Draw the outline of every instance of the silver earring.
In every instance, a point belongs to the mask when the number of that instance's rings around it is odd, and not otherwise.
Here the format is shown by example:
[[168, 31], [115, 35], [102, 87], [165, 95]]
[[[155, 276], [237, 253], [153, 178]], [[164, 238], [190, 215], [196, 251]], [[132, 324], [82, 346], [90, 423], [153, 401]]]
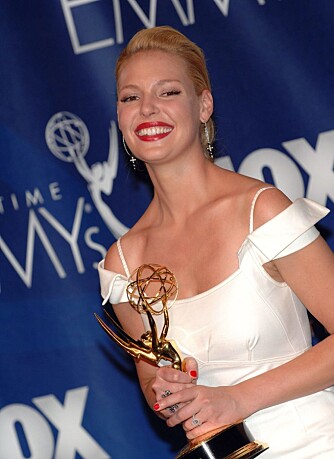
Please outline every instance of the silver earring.
[[122, 138], [123, 146], [127, 154], [130, 158], [130, 161], [134, 170], [136, 170], [136, 162], [137, 160], [131, 152], [129, 151], [125, 141], [124, 136], [122, 136]]
[[207, 142], [206, 150], [207, 150], [209, 157], [212, 161], [214, 160], [213, 149], [212, 143], [211, 143], [208, 129], [207, 124], [205, 121], [204, 126], [205, 134]]

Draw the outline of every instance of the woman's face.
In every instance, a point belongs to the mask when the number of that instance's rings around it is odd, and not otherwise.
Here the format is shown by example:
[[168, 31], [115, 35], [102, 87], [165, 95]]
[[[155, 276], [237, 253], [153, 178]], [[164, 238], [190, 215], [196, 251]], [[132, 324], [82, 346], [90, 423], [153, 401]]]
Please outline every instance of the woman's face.
[[124, 63], [121, 69], [118, 81], [118, 101], [117, 105], [119, 126], [129, 147], [136, 156], [144, 161], [149, 163], [165, 161], [182, 153], [191, 151], [195, 149], [202, 151], [199, 135], [199, 127], [201, 122], [207, 121], [212, 112], [212, 100], [210, 92], [206, 90], [199, 96], [196, 94], [193, 83], [188, 74], [185, 62], [179, 56], [160, 51], [138, 52]]

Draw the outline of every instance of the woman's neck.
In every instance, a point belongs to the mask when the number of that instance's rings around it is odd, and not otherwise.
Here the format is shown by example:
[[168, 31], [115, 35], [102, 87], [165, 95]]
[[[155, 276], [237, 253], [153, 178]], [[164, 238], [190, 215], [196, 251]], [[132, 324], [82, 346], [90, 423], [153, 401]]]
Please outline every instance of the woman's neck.
[[157, 219], [156, 223], [169, 224], [182, 223], [192, 214], [207, 203], [211, 197], [210, 188], [217, 176], [217, 168], [208, 159], [203, 157], [186, 164], [180, 162], [176, 165], [162, 165], [156, 166], [148, 165], [148, 171], [152, 181], [154, 189], [154, 196], [151, 205], [152, 216]]

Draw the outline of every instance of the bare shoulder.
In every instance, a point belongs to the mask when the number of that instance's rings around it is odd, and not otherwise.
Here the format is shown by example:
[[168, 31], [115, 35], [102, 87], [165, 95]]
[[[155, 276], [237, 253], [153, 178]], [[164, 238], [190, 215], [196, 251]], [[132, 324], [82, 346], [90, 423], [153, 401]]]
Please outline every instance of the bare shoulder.
[[137, 261], [132, 259], [137, 257], [145, 241], [145, 236], [147, 229], [150, 212], [150, 206], [130, 230], [127, 231], [119, 240], [119, 247], [118, 245], [118, 241], [114, 242], [108, 250], [105, 259], [105, 268], [108, 270], [119, 273], [126, 274], [124, 268], [121, 257], [124, 256], [124, 260], [130, 269], [132, 265], [136, 266]]
[[267, 185], [255, 191], [253, 198], [254, 206], [254, 229], [255, 229], [264, 224], [279, 214], [291, 205], [291, 200], [281, 191], [271, 185]]
[[249, 214], [252, 204], [255, 203], [255, 218], [256, 216], [258, 226], [269, 220], [282, 211], [292, 203], [283, 192], [279, 190], [273, 185], [254, 178], [243, 175], [236, 172], [224, 170], [224, 183], [227, 185], [224, 190], [228, 189], [231, 197], [234, 201], [239, 200], [242, 210]]
[[108, 270], [117, 273], [123, 273], [124, 275], [124, 270], [119, 253], [117, 245], [117, 242], [114, 242], [108, 250], [106, 255], [105, 257], [104, 268]]
[[105, 258], [105, 268], [111, 271], [123, 274], [126, 274], [123, 263], [124, 261], [130, 272], [137, 266], [140, 264], [140, 259], [141, 259], [147, 237], [146, 234], [147, 232], [145, 228], [136, 227], [131, 228], [118, 242], [115, 242], [109, 249]]

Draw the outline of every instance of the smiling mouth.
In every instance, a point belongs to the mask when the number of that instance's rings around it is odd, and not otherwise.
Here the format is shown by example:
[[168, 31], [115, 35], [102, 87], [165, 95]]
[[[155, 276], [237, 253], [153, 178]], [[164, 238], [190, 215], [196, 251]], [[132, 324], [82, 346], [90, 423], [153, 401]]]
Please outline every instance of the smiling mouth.
[[149, 141], [159, 140], [165, 137], [173, 130], [173, 126], [163, 125], [154, 125], [149, 126], [141, 125], [142, 126], [138, 126], [138, 128], [135, 132], [137, 136], [138, 137], [142, 140]]
[[150, 128], [141, 129], [135, 133], [140, 137], [145, 136], [153, 136], [163, 134], [167, 134], [172, 131], [172, 128], [168, 127], [154, 127]]

